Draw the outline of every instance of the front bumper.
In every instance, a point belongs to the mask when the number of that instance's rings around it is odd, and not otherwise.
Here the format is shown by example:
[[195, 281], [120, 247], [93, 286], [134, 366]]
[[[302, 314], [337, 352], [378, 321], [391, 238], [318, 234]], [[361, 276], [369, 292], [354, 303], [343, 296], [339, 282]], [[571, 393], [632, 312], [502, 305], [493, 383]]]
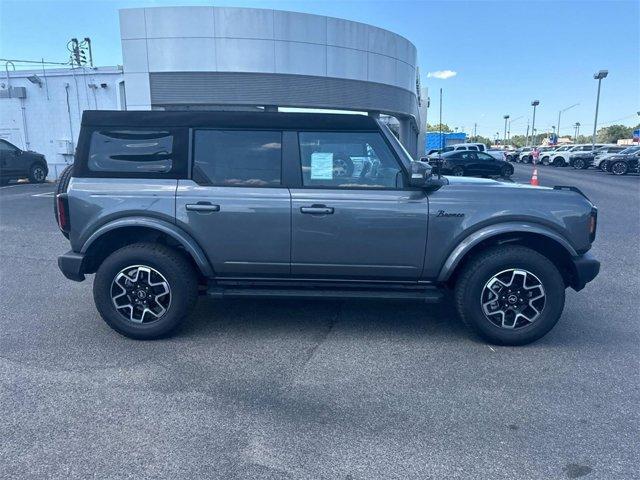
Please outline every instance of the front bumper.
[[72, 251], [70, 251], [58, 257], [58, 265], [65, 277], [71, 280], [80, 282], [84, 280], [85, 278], [83, 271], [84, 254], [79, 253]]
[[578, 291], [584, 288], [586, 284], [593, 280], [598, 275], [600, 268], [600, 262], [593, 257], [590, 253], [585, 253], [585, 254], [572, 258], [572, 261], [574, 269], [574, 284], [571, 286], [577, 291]]

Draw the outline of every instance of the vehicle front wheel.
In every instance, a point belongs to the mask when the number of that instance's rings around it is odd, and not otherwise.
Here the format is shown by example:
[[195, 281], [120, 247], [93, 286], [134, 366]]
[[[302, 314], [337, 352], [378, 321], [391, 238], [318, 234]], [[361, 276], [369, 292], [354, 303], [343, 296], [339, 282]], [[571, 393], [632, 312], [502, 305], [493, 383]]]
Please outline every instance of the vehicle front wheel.
[[37, 164], [32, 165], [30, 169], [28, 178], [31, 183], [42, 183], [46, 180], [47, 172], [45, 167], [41, 164], [37, 163]]
[[160, 244], [139, 243], [126, 246], [114, 252], [100, 265], [94, 279], [93, 292], [95, 304], [101, 316], [109, 326], [121, 334], [131, 338], [145, 340], [160, 338], [168, 335], [178, 327], [193, 308], [197, 299], [198, 289], [196, 272], [188, 260], [180, 252]]
[[492, 343], [503, 345], [524, 345], [538, 340], [551, 330], [558, 321], [563, 310], [565, 298], [565, 284], [559, 271], [549, 259], [534, 250], [520, 246], [500, 246], [489, 250], [477, 256], [464, 266], [455, 286], [455, 301], [458, 313], [465, 324], [486, 340]]
[[547, 166], [549, 165], [549, 157], [547, 156], [543, 157], [542, 156], [541, 163], [542, 165]]
[[587, 168], [586, 162], [582, 159], [576, 159], [573, 163], [573, 168], [576, 169], [583, 169]]
[[625, 175], [628, 173], [629, 168], [627, 163], [623, 161], [616, 161], [611, 165], [610, 169], [611, 173], [618, 176]]
[[514, 168], [513, 167], [509, 165], [506, 165], [502, 167], [500, 175], [504, 178], [508, 178], [512, 176], [514, 172]]
[[464, 171], [462, 167], [458, 166], [457, 166], [452, 169], [452, 175], [455, 176], [464, 176]]

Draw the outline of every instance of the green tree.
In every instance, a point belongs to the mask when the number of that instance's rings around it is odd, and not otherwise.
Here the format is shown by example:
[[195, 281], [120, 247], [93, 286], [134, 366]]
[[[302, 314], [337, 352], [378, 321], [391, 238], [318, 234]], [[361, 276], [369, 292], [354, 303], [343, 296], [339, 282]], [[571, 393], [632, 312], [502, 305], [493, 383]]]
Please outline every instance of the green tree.
[[[429, 124], [427, 124], [427, 131], [432, 132], [439, 132], [440, 130], [440, 124], [433, 125]], [[447, 124], [442, 124], [442, 132], [448, 133], [449, 132], [453, 132]]]
[[597, 131], [596, 138], [598, 142], [607, 143], [616, 143], [620, 139], [627, 139], [632, 137], [632, 128], [622, 125], [612, 125], [605, 127], [601, 128]]

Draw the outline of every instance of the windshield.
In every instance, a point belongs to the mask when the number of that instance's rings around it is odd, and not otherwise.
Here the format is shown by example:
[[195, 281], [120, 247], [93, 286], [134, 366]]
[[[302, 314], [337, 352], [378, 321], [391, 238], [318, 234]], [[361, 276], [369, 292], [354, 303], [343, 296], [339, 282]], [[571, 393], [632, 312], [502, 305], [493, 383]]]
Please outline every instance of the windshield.
[[634, 146], [625, 149], [617, 153], [622, 154], [630, 154], [640, 151], [640, 146]]

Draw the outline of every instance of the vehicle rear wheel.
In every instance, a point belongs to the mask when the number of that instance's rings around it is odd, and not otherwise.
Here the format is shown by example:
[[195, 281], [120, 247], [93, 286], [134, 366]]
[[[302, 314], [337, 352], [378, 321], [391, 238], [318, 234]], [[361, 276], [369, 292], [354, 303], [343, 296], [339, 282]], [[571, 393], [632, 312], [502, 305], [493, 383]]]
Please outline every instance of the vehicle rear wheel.
[[464, 176], [464, 171], [462, 167], [458, 166], [457, 166], [452, 169], [452, 175], [455, 176]]
[[565, 161], [563, 157], [557, 157], [553, 160], [553, 164], [551, 164], [555, 167], [559, 167], [563, 165]]
[[543, 156], [541, 161], [542, 165], [547, 166], [549, 165], [549, 157], [547, 156], [544, 157]]
[[500, 175], [504, 178], [508, 178], [512, 176], [514, 172], [514, 168], [513, 167], [509, 165], [506, 165], [502, 167]]
[[93, 289], [94, 300], [99, 313], [108, 325], [121, 334], [131, 338], [145, 340], [160, 338], [168, 335], [174, 331], [191, 311], [196, 303], [198, 292], [197, 276], [191, 264], [180, 252], [160, 244], [139, 243], [126, 246], [111, 254], [99, 267], [94, 280]]
[[623, 161], [616, 161], [611, 165], [610, 169], [611, 173], [618, 176], [625, 175], [628, 173], [629, 168], [627, 163]]
[[29, 171], [28, 179], [32, 183], [43, 183], [46, 179], [47, 173], [46, 169], [42, 164], [38, 163], [32, 165]]
[[536, 341], [550, 331], [558, 321], [563, 310], [565, 297], [565, 284], [559, 271], [549, 259], [534, 250], [520, 246], [500, 246], [489, 250], [477, 256], [464, 266], [455, 286], [455, 301], [458, 313], [464, 323], [483, 338], [492, 343], [504, 345], [523, 345]]
[[575, 159], [573, 163], [573, 168], [576, 169], [583, 169], [587, 168], [586, 163], [583, 159]]

